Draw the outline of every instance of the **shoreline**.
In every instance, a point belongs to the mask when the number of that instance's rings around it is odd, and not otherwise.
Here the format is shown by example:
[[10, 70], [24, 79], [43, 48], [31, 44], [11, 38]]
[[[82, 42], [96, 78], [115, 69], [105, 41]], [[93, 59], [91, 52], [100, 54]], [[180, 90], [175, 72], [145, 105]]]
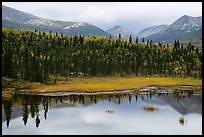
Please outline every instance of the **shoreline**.
[[77, 77], [69, 78], [68, 83], [64, 82], [65, 78], [63, 77], [59, 77], [57, 84], [45, 84], [33, 82], [24, 81], [20, 80], [15, 81], [14, 79], [10, 79], [5, 77], [2, 77], [2, 98], [11, 98], [15, 93], [19, 94], [40, 95], [70, 95], [72, 94], [79, 95], [100, 94], [110, 94], [135, 92], [140, 90], [140, 89], [153, 86], [153, 87], [164, 88], [164, 89], [169, 88], [173, 89], [178, 88], [190, 89], [191, 90], [199, 90], [198, 94], [202, 94], [202, 79], [185, 78], [173, 77], [144, 77], [138, 76], [120, 77], [116, 76], [110, 77], [111, 76], [107, 77]]
[[[91, 91], [58, 91], [54, 91], [36, 92], [27, 92], [22, 90], [16, 93], [17, 94], [31, 95], [48, 96], [61, 96], [78, 95], [98, 95], [103, 94], [101, 95], [108, 94], [124, 94], [139, 93], [137, 94], [144, 93], [149, 94], [153, 93], [157, 93], [159, 89], [160, 90], [165, 90], [166, 92], [164, 93], [174, 93], [182, 91], [194, 91], [193, 87], [194, 88], [199, 88], [195, 90], [202, 90], [202, 86], [201, 85], [197, 86], [193, 85], [158, 85], [149, 85], [151, 86], [146, 86], [138, 88], [124, 89], [115, 89], [109, 90]], [[144, 90], [148, 88], [155, 88], [155, 90], [154, 91], [148, 90]], [[173, 92], [172, 87], [174, 87], [174, 91]], [[169, 89], [170, 87], [171, 89], [171, 90]]]

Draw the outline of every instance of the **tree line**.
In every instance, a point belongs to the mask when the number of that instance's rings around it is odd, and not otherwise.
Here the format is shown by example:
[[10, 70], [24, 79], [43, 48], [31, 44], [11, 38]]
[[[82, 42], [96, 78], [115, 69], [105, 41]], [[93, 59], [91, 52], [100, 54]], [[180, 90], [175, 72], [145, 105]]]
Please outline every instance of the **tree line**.
[[167, 44], [155, 43], [151, 41], [144, 42], [144, 37], [142, 42], [138, 42], [136, 37], [136, 41], [132, 41], [132, 36], [127, 40], [123, 39], [120, 34], [118, 38], [114, 38], [102, 36], [64, 36], [63, 34], [53, 33], [51, 31], [48, 33], [37, 31], [31, 31], [6, 28], [2, 28], [2, 75], [14, 79], [22, 79], [28, 81], [32, 81], [46, 83], [50, 83], [50, 75], [55, 76], [55, 83], [59, 75], [65, 76], [67, 81], [68, 77], [81, 75], [86, 76], [113, 76], [118, 75], [122, 76], [131, 75], [149, 76], [153, 75], [168, 76], [175, 76], [201, 78], [202, 76], [202, 50], [197, 48], [189, 42], [188, 46], [184, 46], [179, 43], [179, 40], [175, 40], [173, 47]]

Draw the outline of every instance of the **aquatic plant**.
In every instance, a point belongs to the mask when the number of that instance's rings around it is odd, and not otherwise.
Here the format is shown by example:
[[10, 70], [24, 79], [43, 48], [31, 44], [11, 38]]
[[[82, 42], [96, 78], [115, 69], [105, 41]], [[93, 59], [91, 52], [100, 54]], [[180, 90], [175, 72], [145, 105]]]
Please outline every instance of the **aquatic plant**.
[[145, 105], [143, 108], [146, 110], [151, 111], [158, 110], [158, 107], [153, 105]]

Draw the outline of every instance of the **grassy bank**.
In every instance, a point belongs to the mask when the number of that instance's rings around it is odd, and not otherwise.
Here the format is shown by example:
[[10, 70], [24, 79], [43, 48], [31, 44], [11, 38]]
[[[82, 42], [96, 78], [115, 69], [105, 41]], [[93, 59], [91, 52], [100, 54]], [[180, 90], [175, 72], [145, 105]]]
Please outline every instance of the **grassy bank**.
[[157, 85], [169, 86], [176, 85], [192, 85], [196, 86], [201, 85], [202, 81], [200, 79], [186, 78], [181, 78], [161, 77], [88, 77], [90, 78], [84, 77], [79, 77], [75, 78], [70, 78], [67, 84], [63, 82], [59, 82], [58, 84], [54, 85], [33, 85], [32, 88], [33, 88], [40, 92], [53, 91], [80, 91], [95, 92], [99, 91], [116, 90], [126, 89], [139, 88], [146, 87], [144, 86]]
[[162, 77], [141, 77], [137, 76], [125, 77], [113, 76], [115, 77], [79, 77], [69, 78], [67, 83], [65, 83], [65, 78], [63, 77], [59, 77], [57, 84], [47, 84], [33, 83], [22, 81], [16, 81], [6, 78], [2, 78], [3, 84], [2, 82], [3, 88], [3, 96], [6, 96], [11, 94], [15, 92], [15, 91], [24, 92], [37, 92], [35, 93], [44, 92], [50, 92], [65, 91], [69, 92], [70, 91], [78, 91], [95, 92], [102, 91], [119, 90], [126, 89], [141, 88], [147, 86], [153, 85], [162, 86], [167, 86], [184, 85], [201, 86], [202, 84], [202, 79], [186, 78]]

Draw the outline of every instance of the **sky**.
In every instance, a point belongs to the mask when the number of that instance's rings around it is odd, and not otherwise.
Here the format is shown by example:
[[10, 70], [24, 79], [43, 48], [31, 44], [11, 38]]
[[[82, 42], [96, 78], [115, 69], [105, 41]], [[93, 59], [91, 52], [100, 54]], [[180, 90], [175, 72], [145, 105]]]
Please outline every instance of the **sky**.
[[202, 2], [2, 2], [2, 5], [8, 6], [22, 11], [27, 12], [36, 16], [45, 18], [49, 19], [60, 20], [64, 21], [85, 22], [90, 23], [99, 27], [104, 30], [106, 30], [117, 25], [125, 26], [126, 27], [135, 33], [136, 33], [148, 27], [165, 24], [168, 25], [172, 23], [182, 16], [186, 15], [195, 17], [202, 16]]

